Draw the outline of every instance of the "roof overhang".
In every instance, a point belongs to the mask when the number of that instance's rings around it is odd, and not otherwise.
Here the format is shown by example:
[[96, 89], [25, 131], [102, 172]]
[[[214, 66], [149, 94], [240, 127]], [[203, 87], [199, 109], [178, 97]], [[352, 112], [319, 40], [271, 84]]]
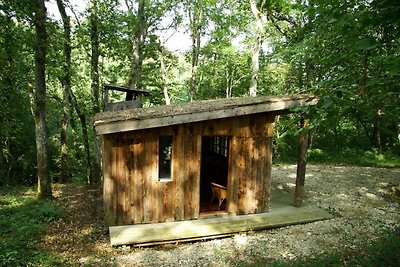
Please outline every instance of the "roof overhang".
[[271, 96], [251, 97], [233, 98], [212, 100], [198, 101], [180, 105], [158, 106], [128, 110], [106, 112], [95, 114], [94, 123], [96, 130], [100, 135], [153, 128], [196, 122], [225, 118], [254, 114], [271, 112], [288, 111], [294, 107], [309, 106], [315, 105], [317, 101], [315, 97], [308, 95], [299, 95], [295, 96]]

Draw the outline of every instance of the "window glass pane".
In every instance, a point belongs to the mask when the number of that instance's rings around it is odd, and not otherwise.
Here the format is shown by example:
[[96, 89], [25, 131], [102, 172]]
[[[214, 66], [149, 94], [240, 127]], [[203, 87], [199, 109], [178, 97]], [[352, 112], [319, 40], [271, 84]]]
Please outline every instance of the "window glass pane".
[[171, 177], [171, 170], [172, 150], [172, 136], [160, 136], [159, 139], [159, 178], [162, 179], [170, 179]]

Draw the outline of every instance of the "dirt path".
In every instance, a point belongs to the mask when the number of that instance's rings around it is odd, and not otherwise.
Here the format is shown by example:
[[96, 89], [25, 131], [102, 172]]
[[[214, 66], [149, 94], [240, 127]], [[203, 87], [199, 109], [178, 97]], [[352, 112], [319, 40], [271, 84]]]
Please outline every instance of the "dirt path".
[[[306, 178], [306, 203], [311, 203], [332, 212], [336, 217], [330, 220], [238, 235], [233, 237], [189, 244], [174, 244], [148, 248], [125, 248], [113, 249], [109, 246], [107, 228], [104, 223], [100, 188], [78, 185], [56, 185], [54, 189], [56, 200], [65, 210], [65, 218], [50, 225], [43, 243], [49, 250], [63, 257], [68, 262], [74, 265], [92, 264], [97, 265], [130, 266], [232, 266], [240, 263], [245, 265], [252, 264], [255, 255], [267, 263], [279, 259], [283, 260], [319, 254], [328, 251], [339, 251], [344, 249], [357, 250], [360, 245], [373, 241], [384, 229], [392, 229], [400, 226], [400, 205], [399, 198], [392, 189], [393, 185], [400, 184], [400, 169], [382, 169], [378, 168], [314, 165], [308, 167]], [[273, 187], [293, 193], [295, 178], [295, 165], [273, 167]]]

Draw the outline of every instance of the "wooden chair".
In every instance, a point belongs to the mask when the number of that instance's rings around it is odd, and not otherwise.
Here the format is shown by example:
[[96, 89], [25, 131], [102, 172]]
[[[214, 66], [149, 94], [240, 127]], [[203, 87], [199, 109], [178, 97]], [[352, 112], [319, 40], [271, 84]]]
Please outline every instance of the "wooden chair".
[[227, 196], [227, 188], [224, 186], [211, 182], [212, 197], [210, 203], [210, 207], [215, 198], [218, 199], [219, 203], [218, 208], [220, 210], [221, 205], [224, 200], [226, 200]]

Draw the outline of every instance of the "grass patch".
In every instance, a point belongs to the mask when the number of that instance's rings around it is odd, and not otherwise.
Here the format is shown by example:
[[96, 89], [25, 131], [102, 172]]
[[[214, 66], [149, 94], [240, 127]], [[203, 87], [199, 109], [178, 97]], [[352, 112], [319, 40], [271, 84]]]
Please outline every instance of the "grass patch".
[[63, 210], [48, 200], [37, 201], [35, 191], [30, 188], [22, 187], [17, 187], [13, 188], [0, 188], [0, 266], [34, 266], [38, 265], [47, 266], [51, 266], [61, 261], [42, 249], [40, 241], [45, 231], [46, 224], [52, 221], [57, 220], [63, 216]]
[[387, 168], [400, 167], [400, 157], [390, 152], [381, 152], [374, 150], [365, 151], [353, 149], [344, 149], [340, 151], [326, 151], [319, 149], [309, 149], [308, 154], [308, 159], [310, 163], [324, 163], [353, 165], [360, 166], [383, 167]]

